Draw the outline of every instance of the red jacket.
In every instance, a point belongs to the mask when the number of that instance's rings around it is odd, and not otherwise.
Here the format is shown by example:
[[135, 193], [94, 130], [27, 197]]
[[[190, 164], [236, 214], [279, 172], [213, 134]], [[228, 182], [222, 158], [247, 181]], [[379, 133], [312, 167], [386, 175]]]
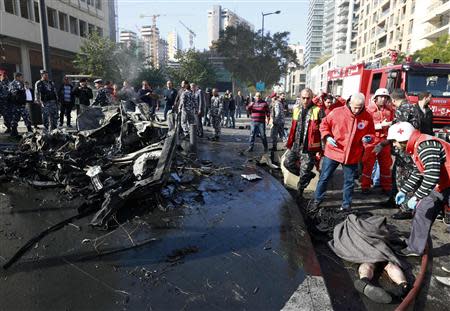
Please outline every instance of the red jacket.
[[[394, 118], [394, 111], [387, 106], [383, 107], [380, 110], [378, 107], [375, 103], [371, 102], [370, 102], [367, 108], [367, 111], [372, 115], [375, 127], [376, 127], [377, 124], [381, 124], [385, 119], [388, 122], [392, 122]], [[375, 144], [383, 140], [387, 137], [388, 130], [389, 126], [387, 126], [380, 129], [375, 129], [375, 134], [376, 138], [373, 144]]]
[[440, 139], [430, 135], [420, 133], [420, 130], [415, 130], [408, 141], [406, 149], [406, 153], [410, 154], [419, 172], [423, 174], [425, 169], [423, 164], [420, 159], [417, 151], [419, 144], [427, 140], [434, 140], [439, 141], [442, 145], [444, 149], [446, 155], [446, 159], [445, 163], [441, 167], [439, 183], [437, 187], [436, 191], [441, 192], [446, 189], [450, 187], [450, 144]]
[[333, 147], [329, 143], [325, 142], [325, 148], [324, 155], [329, 158], [343, 164], [356, 164], [361, 161], [364, 149], [362, 138], [367, 135], [370, 135], [373, 140], [375, 131], [372, 117], [365, 109], [356, 116], [351, 111], [347, 105], [335, 109], [321, 121], [320, 129], [322, 140], [329, 136], [333, 137], [337, 143], [337, 147]]

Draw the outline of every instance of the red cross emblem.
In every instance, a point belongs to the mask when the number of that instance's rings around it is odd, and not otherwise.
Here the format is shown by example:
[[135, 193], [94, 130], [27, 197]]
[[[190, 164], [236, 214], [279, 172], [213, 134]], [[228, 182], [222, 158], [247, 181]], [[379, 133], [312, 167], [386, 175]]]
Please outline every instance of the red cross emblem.
[[398, 131], [399, 134], [401, 135], [404, 131], [404, 130], [400, 128]]

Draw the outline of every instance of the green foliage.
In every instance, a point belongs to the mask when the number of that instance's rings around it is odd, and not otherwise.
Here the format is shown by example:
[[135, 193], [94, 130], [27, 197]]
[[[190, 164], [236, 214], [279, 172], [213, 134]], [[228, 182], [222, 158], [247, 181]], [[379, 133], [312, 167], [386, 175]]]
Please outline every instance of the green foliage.
[[115, 52], [117, 48], [116, 44], [107, 38], [101, 36], [95, 33], [89, 35], [87, 39], [83, 43], [80, 48], [80, 52], [76, 56], [73, 62], [75, 66], [79, 71], [80, 74], [91, 75], [114, 81], [120, 78], [120, 71], [116, 64], [116, 57]]
[[195, 83], [200, 86], [204, 88], [216, 84], [216, 78], [215, 70], [208, 58], [208, 54], [199, 52], [192, 49], [183, 52], [178, 52], [176, 58], [179, 63], [179, 68], [167, 68], [167, 73], [169, 77], [174, 83], [174, 85], [178, 85], [184, 80]]
[[288, 40], [289, 32], [278, 32], [272, 35], [267, 34], [262, 37], [260, 32], [254, 32], [250, 29], [239, 24], [237, 27], [228, 27], [221, 34], [220, 39], [214, 43], [214, 48], [221, 56], [225, 57], [224, 65], [226, 69], [232, 73], [233, 77], [245, 82], [248, 86], [254, 86], [259, 80], [264, 81], [267, 87], [279, 81], [280, 77], [286, 72], [289, 63], [294, 63], [298, 65], [295, 53], [288, 46]]
[[433, 61], [433, 59], [440, 59], [440, 63], [450, 63], [450, 39], [448, 33], [438, 38], [432, 45], [417, 51], [413, 55], [413, 59], [418, 62], [428, 63]]
[[148, 81], [150, 85], [154, 88], [158, 87], [162, 87], [164, 86], [166, 81], [165, 76], [162, 70], [154, 68], [146, 67], [142, 67], [139, 71], [135, 79], [131, 80], [131, 84], [136, 87], [140, 86], [143, 80], [144, 80]]

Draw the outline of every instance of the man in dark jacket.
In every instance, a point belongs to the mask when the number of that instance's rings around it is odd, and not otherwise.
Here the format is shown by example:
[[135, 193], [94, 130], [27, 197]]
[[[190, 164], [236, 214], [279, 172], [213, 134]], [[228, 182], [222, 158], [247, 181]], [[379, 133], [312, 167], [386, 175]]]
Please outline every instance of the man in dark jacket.
[[85, 78], [81, 78], [80, 81], [80, 85], [77, 87], [73, 89], [73, 95], [79, 99], [79, 103], [77, 106], [77, 114], [81, 114], [80, 113], [83, 109], [81, 108], [88, 106], [90, 106], [90, 100], [93, 99], [93, 94], [92, 90], [87, 84], [87, 79]]
[[32, 129], [29, 114], [26, 108], [26, 93], [23, 81], [23, 77], [22, 73], [18, 72], [14, 74], [14, 80], [10, 83], [9, 88], [11, 105], [13, 105], [13, 113], [11, 123], [11, 136], [18, 136], [18, 130], [17, 132], [18, 123], [22, 117], [27, 128], [28, 132], [32, 132]]
[[264, 153], [268, 151], [268, 146], [266, 134], [266, 118], [269, 124], [270, 116], [270, 109], [268, 104], [261, 98], [261, 93], [257, 92], [255, 95], [255, 102], [250, 103], [247, 107], [247, 109], [251, 114], [251, 132], [249, 141], [250, 145], [247, 150], [247, 152], [252, 152], [254, 147], [255, 139], [256, 135], [259, 133], [260, 137], [261, 137], [264, 149]]
[[418, 95], [418, 104], [414, 107], [416, 107], [419, 119], [420, 127], [420, 131], [421, 133], [430, 135], [434, 135], [433, 128], [433, 113], [429, 106], [431, 99], [431, 93], [429, 92], [423, 92]]
[[71, 127], [71, 113], [74, 103], [73, 86], [70, 82], [68, 77], [64, 76], [63, 83], [60, 87], [58, 91], [58, 96], [60, 104], [60, 111], [59, 126], [61, 127], [63, 126], [64, 116], [66, 116], [67, 127]]
[[11, 119], [12, 117], [11, 106], [9, 103], [9, 86], [10, 82], [8, 78], [7, 73], [5, 69], [0, 68], [0, 114], [3, 118], [4, 124], [6, 128], [5, 134], [6, 133], [10, 133], [11, 131]]
[[171, 81], [167, 81], [167, 85], [166, 83], [167, 88], [164, 91], [164, 98], [166, 102], [164, 110], [164, 121], [167, 120], [167, 115], [168, 111], [172, 110], [175, 103], [175, 101], [177, 97], [177, 91], [174, 87], [173, 89], [173, 85]]
[[41, 78], [35, 85], [35, 99], [36, 103], [40, 104], [42, 108], [43, 123], [46, 131], [55, 129], [57, 128], [58, 118], [57, 92], [53, 81], [49, 80], [48, 72], [44, 69], [40, 70]]
[[142, 87], [138, 92], [138, 99], [142, 102], [148, 105], [149, 109], [150, 109], [150, 113], [152, 116], [154, 115], [156, 110], [159, 110], [158, 97], [158, 95], [154, 94], [152, 89], [149, 83], [145, 80], [143, 81], [142, 82]]

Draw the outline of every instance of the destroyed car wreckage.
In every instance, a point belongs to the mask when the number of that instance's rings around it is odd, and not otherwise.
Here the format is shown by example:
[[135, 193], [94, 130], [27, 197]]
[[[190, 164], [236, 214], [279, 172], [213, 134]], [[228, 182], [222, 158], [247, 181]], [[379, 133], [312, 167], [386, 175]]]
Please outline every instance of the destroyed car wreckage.
[[16, 181], [28, 183], [36, 188], [61, 187], [61, 194], [70, 199], [80, 198], [83, 203], [78, 209], [78, 214], [51, 227], [27, 243], [3, 268], [7, 268], [31, 246], [45, 235], [62, 227], [73, 220], [95, 214], [89, 224], [95, 227], [107, 229], [113, 216], [122, 208], [130, 209], [140, 204], [152, 202], [155, 207], [161, 200], [160, 195], [169, 175], [176, 147], [177, 126], [169, 130], [166, 124], [150, 117], [143, 106], [132, 114], [116, 106], [109, 107], [93, 107], [83, 112], [77, 120], [78, 131], [69, 133], [63, 130], [55, 130], [50, 133], [34, 133], [24, 137], [16, 147], [0, 150], [0, 182]]

